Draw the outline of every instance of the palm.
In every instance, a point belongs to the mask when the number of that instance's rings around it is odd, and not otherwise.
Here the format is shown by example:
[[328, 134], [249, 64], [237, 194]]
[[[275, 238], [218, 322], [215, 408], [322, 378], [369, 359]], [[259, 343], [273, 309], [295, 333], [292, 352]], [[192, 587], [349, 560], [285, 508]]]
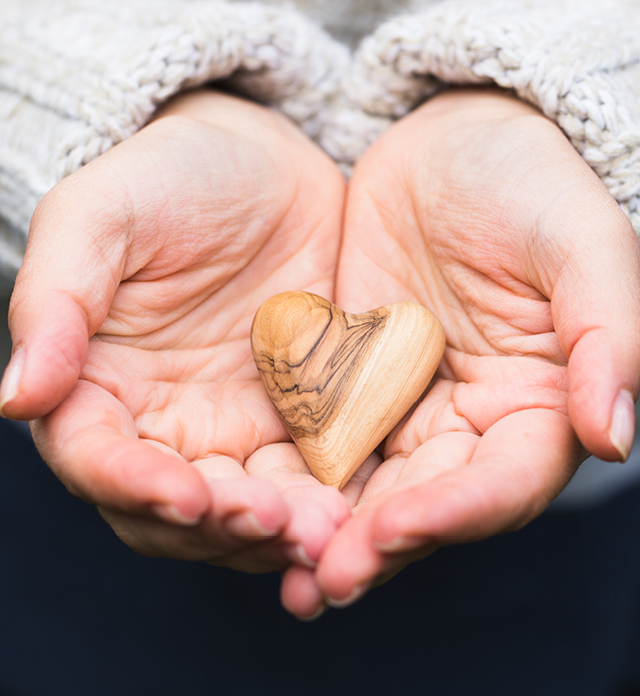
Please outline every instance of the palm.
[[336, 289], [336, 303], [353, 313], [400, 300], [417, 301], [432, 310], [443, 324], [447, 340], [445, 355], [429, 392], [386, 440], [379, 463], [358, 498], [355, 516], [340, 529], [324, 553], [317, 575], [320, 590], [328, 597], [358, 596], [355, 588], [363, 588], [443, 544], [477, 538], [519, 527], [540, 513], [567, 483], [583, 455], [567, 415], [567, 361], [554, 328], [552, 293], [545, 273], [554, 245], [545, 237], [548, 227], [562, 229], [563, 202], [571, 209], [569, 178], [562, 168], [548, 176], [545, 147], [586, 169], [585, 177], [594, 177], [557, 130], [525, 106], [500, 97], [499, 117], [482, 120], [483, 113], [460, 107], [460, 116], [438, 118], [438, 101], [400, 121], [367, 152], [357, 166], [350, 187]]
[[[256, 105], [206, 92], [180, 98], [159, 121], [59, 184], [38, 207], [12, 302], [12, 330], [21, 346], [11, 363], [25, 365], [18, 392], [2, 409], [18, 419], [49, 414], [35, 425], [35, 438], [46, 460], [70, 490], [97, 504], [122, 538], [143, 553], [202, 559], [252, 571], [285, 568], [282, 597], [286, 607], [304, 617], [314, 613], [324, 597], [342, 598], [445, 542], [504, 531], [533, 518], [566, 483], [581, 454], [567, 417], [567, 403], [583, 443], [610, 460], [629, 449], [630, 400], [636, 391], [638, 316], [620, 300], [637, 287], [638, 243], [625, 217], [595, 176], [557, 130], [530, 108], [503, 95], [471, 91], [442, 95], [397, 124], [364, 155], [351, 182], [338, 262], [344, 183], [335, 166], [285, 120]], [[270, 295], [295, 288], [319, 293], [352, 312], [411, 298], [432, 309], [444, 325], [449, 346], [430, 392], [345, 487], [342, 495], [314, 481], [267, 400], [250, 356], [249, 333], [254, 310]], [[623, 408], [622, 429], [608, 430], [613, 400]], [[323, 554], [315, 575], [298, 565], [312, 566]], [[347, 500], [359, 513], [348, 520]], [[93, 335], [86, 362], [87, 331]], [[592, 366], [605, 365], [600, 378]]]
[[[260, 447], [287, 439], [284, 429], [267, 400], [252, 359], [249, 341], [252, 317], [260, 303], [276, 292], [291, 288], [305, 288], [330, 296], [337, 248], [337, 221], [317, 209], [309, 215], [309, 200], [315, 192], [290, 190], [294, 182], [278, 179], [278, 188], [272, 192], [240, 188], [238, 200], [225, 200], [226, 215], [220, 220], [220, 200], [203, 189], [203, 197], [191, 196], [189, 205], [198, 212], [185, 223], [180, 205], [172, 215], [171, 196], [190, 196], [185, 190], [176, 191], [172, 183], [159, 182], [154, 188], [167, 191], [167, 198], [156, 199], [150, 219], [162, 210], [162, 225], [135, 230], [136, 248], [130, 249], [130, 257], [143, 256], [132, 269], [134, 274], [120, 284], [105, 321], [94, 339], [84, 377], [114, 392], [130, 414], [140, 436], [166, 444], [190, 462], [221, 455], [243, 462]], [[165, 239], [179, 224], [182, 228], [178, 243], [165, 244]], [[203, 150], [202, 133], [197, 151], [206, 158], [214, 155]], [[247, 148], [246, 157], [250, 167], [257, 156]], [[184, 172], [194, 169], [194, 162], [184, 162]], [[327, 207], [339, 207], [340, 201], [328, 200]], [[220, 142], [213, 142], [212, 147], [220, 155]], [[239, 183], [226, 180], [232, 191]]]
[[[391, 134], [362, 164], [352, 182], [337, 301], [355, 310], [408, 298], [424, 304], [441, 319], [447, 338], [446, 353], [433, 388], [411, 416], [386, 443], [385, 462], [371, 478], [360, 502], [368, 500], [385, 487], [427, 481], [447, 470], [459, 468], [489, 452], [508, 461], [509, 476], [533, 476], [532, 470], [518, 472], [518, 455], [527, 432], [548, 430], [553, 421], [555, 441], [545, 445], [558, 447], [567, 459], [573, 443], [566, 417], [566, 360], [554, 331], [551, 304], [531, 280], [538, 273], [534, 260], [521, 253], [521, 230], [545, 224], [530, 194], [538, 185], [537, 152], [525, 158], [515, 142], [502, 152], [494, 144], [510, 135], [503, 123], [494, 129], [456, 128], [449, 142], [441, 141], [428, 152], [429, 167], [419, 165], [428, 154], [413, 149], [407, 160], [389, 154], [405, 151], [398, 142], [404, 133]], [[539, 510], [560, 490], [573, 470], [572, 456], [558, 472], [555, 480], [525, 517]], [[460, 166], [453, 147], [465, 148], [465, 167]], [[476, 479], [471, 470], [465, 470], [462, 478]]]
[[[212, 486], [213, 511], [198, 530], [163, 531], [155, 520], [142, 520], [107, 504], [102, 512], [119, 534], [140, 551], [211, 560], [250, 570], [270, 570], [291, 561], [275, 550], [253, 559], [237, 553], [243, 543], [211, 543], [212, 534], [219, 537], [221, 516], [237, 508], [248, 509], [262, 489], [224, 488], [224, 483], [252, 476], [270, 480], [290, 503], [289, 544], [301, 543], [307, 556], [319, 555], [328, 522], [317, 517], [340, 519], [344, 514], [336, 493], [321, 486], [309, 473], [267, 398], [251, 356], [250, 333], [252, 318], [260, 304], [275, 293], [300, 288], [330, 297], [333, 291], [344, 183], [340, 175], [325, 156], [281, 118], [252, 105], [233, 103], [233, 133], [225, 121], [225, 99], [216, 97], [212, 118], [222, 120], [221, 127], [193, 119], [164, 118], [81, 172], [85, 178], [99, 167], [114, 210], [137, 211], [108, 221], [104, 255], [118, 253], [115, 292], [102, 323], [90, 343], [88, 359], [73, 395], [48, 420], [48, 429], [62, 439], [89, 430], [99, 431], [116, 420], [121, 431], [195, 467]], [[314, 539], [304, 539], [307, 528], [315, 522], [320, 527]], [[117, 181], [105, 183], [104, 171], [117, 173]], [[323, 173], [321, 190], [314, 186], [319, 171]], [[114, 246], [113, 230], [125, 230]]]

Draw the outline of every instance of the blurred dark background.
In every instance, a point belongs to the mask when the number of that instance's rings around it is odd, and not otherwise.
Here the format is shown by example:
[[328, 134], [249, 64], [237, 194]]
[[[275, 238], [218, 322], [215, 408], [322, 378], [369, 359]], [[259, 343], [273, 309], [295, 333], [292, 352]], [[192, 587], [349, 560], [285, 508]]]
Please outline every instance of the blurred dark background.
[[11, 352], [11, 341], [6, 320], [9, 303], [9, 297], [5, 295], [0, 295], [0, 370], [4, 370], [9, 360]]

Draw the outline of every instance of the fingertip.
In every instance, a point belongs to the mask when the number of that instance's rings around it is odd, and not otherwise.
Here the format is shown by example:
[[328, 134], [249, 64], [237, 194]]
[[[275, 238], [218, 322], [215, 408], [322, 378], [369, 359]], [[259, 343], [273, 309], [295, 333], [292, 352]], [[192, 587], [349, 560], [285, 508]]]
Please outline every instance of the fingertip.
[[325, 614], [329, 607], [323, 602], [318, 605], [318, 609], [312, 614], [307, 616], [301, 614], [295, 616], [300, 621], [307, 623], [310, 623], [315, 621]]
[[399, 493], [387, 501], [381, 504], [372, 521], [372, 541], [375, 548], [381, 553], [390, 554], [402, 553], [420, 548], [429, 542], [428, 537], [420, 533], [425, 512], [423, 503], [424, 495], [424, 486], [415, 486], [407, 491]]
[[595, 330], [585, 334], [575, 345], [569, 360], [569, 392], [568, 407], [570, 419], [578, 437], [587, 451], [601, 459], [609, 461], [626, 461], [632, 448], [635, 432], [635, 415], [634, 394], [636, 390], [636, 349], [615, 350], [610, 338], [602, 335], [602, 331]]
[[52, 294], [44, 300], [33, 299], [28, 306], [23, 302], [13, 310], [11, 323], [14, 351], [10, 362], [5, 371], [0, 388], [0, 415], [17, 420], [32, 420], [48, 414], [66, 398], [76, 384], [87, 356], [89, 339], [86, 315], [71, 297]]
[[12, 403], [19, 394], [26, 357], [26, 351], [24, 347], [20, 346], [14, 351], [10, 361], [5, 370], [0, 386], [0, 415], [4, 417], [9, 417], [16, 411], [12, 407]]
[[265, 539], [275, 537], [279, 534], [281, 527], [280, 525], [267, 526], [261, 522], [253, 511], [246, 510], [241, 512], [234, 512], [223, 519], [222, 526], [226, 534], [230, 536], [245, 539]]
[[348, 502], [345, 496], [338, 490], [330, 486], [324, 486], [323, 493], [326, 497], [326, 508], [337, 529], [351, 517], [352, 513]]
[[287, 556], [291, 562], [297, 565], [314, 570], [317, 566], [317, 561], [310, 557], [303, 543], [290, 545], [287, 549]]
[[168, 522], [182, 526], [190, 527], [191, 526], [196, 526], [203, 520], [204, 514], [197, 514], [193, 516], [184, 515], [176, 505], [170, 504], [156, 504], [151, 506], [151, 508], [155, 515]]
[[346, 608], [354, 604], [363, 597], [369, 588], [369, 583], [363, 583], [353, 587], [347, 595], [341, 598], [331, 597], [327, 597], [326, 601], [329, 606], [338, 609]]
[[628, 458], [632, 448], [635, 434], [635, 406], [634, 399], [630, 391], [626, 389], [621, 389], [618, 393], [614, 402], [612, 410], [612, 414], [608, 432], [609, 440], [618, 453], [620, 462], [625, 462]]
[[336, 532], [337, 526], [324, 506], [315, 500], [295, 497], [287, 499], [290, 515], [289, 523], [284, 531], [283, 539], [288, 546], [289, 552], [289, 557], [291, 561], [311, 568], [315, 567], [328, 543]]
[[280, 590], [280, 596], [283, 607], [301, 621], [309, 622], [317, 619], [327, 611], [327, 605], [323, 600], [322, 594], [315, 580], [312, 570], [296, 566], [292, 566], [284, 572]]
[[290, 514], [288, 507], [281, 493], [276, 486], [270, 481], [264, 479], [248, 477], [252, 491], [253, 508], [255, 511], [259, 523], [263, 528], [281, 533], [289, 522]]
[[356, 592], [356, 588], [364, 588], [363, 593], [384, 568], [385, 557], [375, 549], [372, 540], [372, 520], [374, 507], [365, 507], [341, 527], [325, 549], [316, 570], [316, 580], [328, 604], [337, 607], [347, 606], [357, 600], [363, 594]]
[[219, 521], [227, 534], [240, 538], [267, 538], [276, 536], [282, 532], [289, 520], [288, 509], [280, 493], [274, 484], [264, 479], [243, 476], [229, 479], [206, 478], [206, 485], [210, 493], [212, 512]]
[[102, 483], [104, 487], [103, 495], [107, 495], [110, 490], [114, 493], [116, 504], [119, 499], [132, 512], [138, 507], [147, 507], [157, 516], [166, 521], [182, 526], [194, 526], [200, 523], [210, 508], [211, 499], [207, 486], [195, 468], [182, 459], [158, 453], [154, 448], [148, 447], [148, 453], [141, 449], [131, 457], [122, 460], [121, 467], [113, 467], [112, 473], [107, 475]]

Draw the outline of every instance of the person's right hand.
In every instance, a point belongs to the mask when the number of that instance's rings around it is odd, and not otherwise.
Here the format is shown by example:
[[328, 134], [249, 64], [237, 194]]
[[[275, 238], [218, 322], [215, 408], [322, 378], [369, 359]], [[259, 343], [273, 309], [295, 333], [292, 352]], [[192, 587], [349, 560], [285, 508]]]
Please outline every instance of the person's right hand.
[[0, 395], [2, 414], [15, 419], [38, 419], [33, 428], [37, 445], [54, 472], [72, 492], [97, 506], [121, 538], [141, 553], [207, 561], [253, 572], [282, 568], [292, 562], [313, 565], [329, 537], [349, 514], [347, 503], [337, 491], [321, 485], [311, 475], [266, 396], [252, 359], [249, 336], [253, 315], [264, 299], [284, 290], [304, 289], [332, 299], [345, 183], [334, 164], [285, 118], [259, 105], [202, 90], [182, 97], [166, 107], [159, 119], [62, 182], [45, 197], [34, 215], [27, 252], [12, 298], [9, 320], [15, 349]]
[[462, 88], [445, 91], [393, 125], [358, 162], [351, 180], [336, 287], [337, 305], [353, 313], [407, 299], [422, 304], [439, 317], [448, 345], [430, 390], [385, 441], [382, 461], [366, 483], [349, 519], [327, 545], [315, 572], [295, 567], [284, 576], [283, 604], [311, 614], [323, 603], [344, 607], [409, 564], [445, 545], [465, 542], [518, 529], [539, 515], [567, 484], [585, 454], [574, 434], [589, 451], [606, 460], [625, 460], [631, 450], [634, 428], [633, 402], [640, 388], [640, 244], [630, 223], [608, 191], [556, 125], [532, 107], [503, 91], [480, 88]]

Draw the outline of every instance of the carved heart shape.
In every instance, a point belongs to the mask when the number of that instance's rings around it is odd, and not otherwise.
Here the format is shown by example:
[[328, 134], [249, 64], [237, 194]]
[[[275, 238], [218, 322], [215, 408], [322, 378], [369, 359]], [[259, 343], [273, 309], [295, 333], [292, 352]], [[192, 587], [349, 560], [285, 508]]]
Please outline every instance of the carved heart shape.
[[319, 296], [304, 292], [285, 292], [269, 299], [257, 310], [252, 327], [252, 345], [253, 355], [266, 390], [314, 476], [324, 483], [341, 489], [363, 462], [400, 420], [426, 389], [441, 359], [445, 344], [444, 332], [438, 319], [422, 306], [405, 301], [360, 314], [349, 314]]

